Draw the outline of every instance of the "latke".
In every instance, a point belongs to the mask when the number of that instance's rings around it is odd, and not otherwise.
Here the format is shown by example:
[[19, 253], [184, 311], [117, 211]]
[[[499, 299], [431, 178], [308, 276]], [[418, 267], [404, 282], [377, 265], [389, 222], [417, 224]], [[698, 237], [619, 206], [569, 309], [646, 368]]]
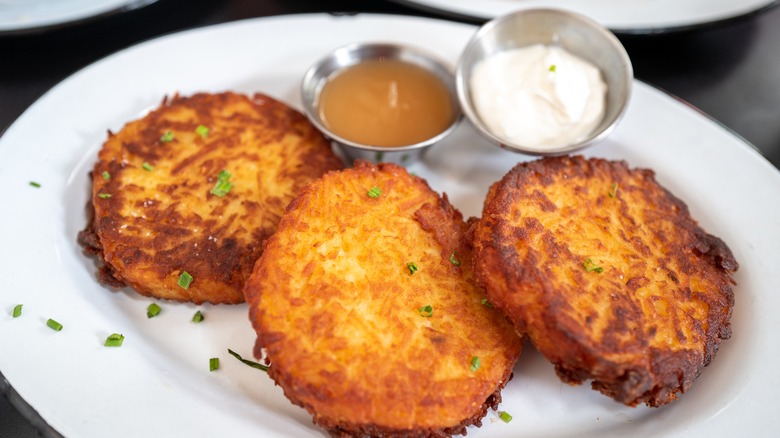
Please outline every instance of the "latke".
[[223, 303], [243, 302], [243, 287], [263, 249], [263, 243], [273, 232], [286, 206], [304, 184], [328, 171], [342, 168], [342, 163], [332, 152], [330, 144], [301, 114], [278, 101], [260, 94], [249, 96], [227, 92], [219, 94], [200, 93], [189, 97], [175, 96], [141, 119], [128, 123], [116, 134], [109, 134], [91, 174], [93, 219], [78, 238], [87, 251], [98, 254], [103, 263], [99, 276], [104, 283], [116, 286], [127, 285], [144, 295], [180, 301]]
[[705, 232], [690, 215], [686, 205], [658, 184], [651, 170], [629, 169], [626, 163], [577, 157], [547, 158], [518, 165], [490, 188], [481, 218], [473, 229], [475, 270], [479, 282], [485, 286], [490, 302], [505, 312], [520, 333], [527, 333], [534, 346], [553, 363], [560, 379], [575, 385], [591, 379], [593, 388], [627, 405], [645, 404], [656, 407], [673, 401], [691, 385], [716, 354], [720, 341], [731, 337], [730, 319], [734, 302], [732, 273], [739, 267], [724, 241]]
[[462, 215], [429, 187], [425, 181], [392, 164], [372, 165], [358, 161], [355, 168], [329, 173], [305, 188], [290, 204], [275, 235], [271, 237], [245, 288], [251, 318], [258, 335], [255, 354], [270, 363], [269, 374], [294, 404], [304, 407], [313, 417], [313, 421], [337, 436], [440, 436], [465, 432], [468, 425], [479, 425], [489, 406], [495, 408], [521, 350], [521, 340], [503, 315], [484, 301], [484, 292], [476, 286], [471, 267], [471, 252]]

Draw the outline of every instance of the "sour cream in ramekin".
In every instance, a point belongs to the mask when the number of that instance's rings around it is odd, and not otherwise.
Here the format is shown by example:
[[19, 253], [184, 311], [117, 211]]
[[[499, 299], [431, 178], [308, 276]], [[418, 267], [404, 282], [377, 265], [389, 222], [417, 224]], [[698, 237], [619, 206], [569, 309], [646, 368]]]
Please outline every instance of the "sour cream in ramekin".
[[471, 92], [477, 114], [484, 124], [496, 135], [513, 143], [541, 150], [552, 149], [585, 140], [604, 119], [607, 87], [598, 68], [592, 64], [558, 46], [537, 44], [531, 46], [498, 52], [483, 59], [475, 66], [470, 79]]

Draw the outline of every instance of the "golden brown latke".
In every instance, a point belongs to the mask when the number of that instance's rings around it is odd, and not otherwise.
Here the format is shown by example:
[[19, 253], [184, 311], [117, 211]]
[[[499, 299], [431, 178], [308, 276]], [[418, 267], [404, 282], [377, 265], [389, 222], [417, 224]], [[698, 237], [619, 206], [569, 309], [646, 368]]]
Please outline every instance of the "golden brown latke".
[[592, 387], [626, 405], [645, 403], [655, 407], [675, 400], [678, 392], [684, 392], [716, 354], [720, 341], [731, 337], [730, 318], [734, 302], [732, 273], [739, 267], [725, 243], [701, 229], [689, 213], [686, 205], [658, 184], [651, 170], [629, 169], [625, 163], [576, 156], [543, 159], [518, 165], [490, 189], [480, 222], [474, 227], [475, 270], [492, 303], [504, 311], [520, 333], [527, 333], [536, 348], [552, 362], [562, 380], [575, 385], [592, 378]]
[[[161, 106], [139, 120], [128, 123], [116, 134], [111, 133], [102, 148], [92, 173], [94, 220], [78, 238], [88, 252], [97, 252], [104, 263], [99, 276], [104, 282], [116, 286], [127, 284], [143, 295], [182, 301], [222, 303], [243, 302], [243, 287], [262, 251], [264, 241], [272, 234], [285, 207], [303, 185], [329, 171], [343, 167], [327, 141], [300, 113], [267, 96], [257, 94], [251, 97], [228, 92], [220, 94], [201, 94], [164, 100]], [[194, 279], [187, 289], [177, 284], [183, 271]], [[223, 187], [232, 184], [228, 193], [213, 192], [222, 171]]]
[[358, 161], [355, 168], [330, 173], [308, 186], [290, 204], [275, 235], [271, 237], [245, 289], [252, 322], [258, 334], [255, 354], [270, 362], [269, 374], [291, 401], [312, 413], [314, 422], [335, 435], [410, 436], [439, 436], [465, 432], [467, 425], [479, 425], [489, 406], [495, 408], [520, 352], [522, 342], [501, 312], [483, 304], [484, 292], [476, 286], [471, 267], [471, 252], [462, 215], [428, 187], [427, 183], [393, 164], [372, 165]]

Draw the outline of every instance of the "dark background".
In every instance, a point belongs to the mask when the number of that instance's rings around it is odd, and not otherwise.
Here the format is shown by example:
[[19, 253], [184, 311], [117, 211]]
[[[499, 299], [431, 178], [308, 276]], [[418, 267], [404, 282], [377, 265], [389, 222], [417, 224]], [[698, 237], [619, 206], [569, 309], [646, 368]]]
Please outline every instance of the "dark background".
[[[687, 30], [651, 35], [618, 35], [632, 59], [636, 78], [662, 89], [696, 107], [755, 146], [776, 168], [780, 167], [780, 8], [773, 7], [758, 14]], [[253, 17], [295, 13], [332, 12], [367, 12], [435, 16], [391, 1], [339, 0], [332, 1], [308, 0], [160, 0], [143, 8], [90, 20], [45, 32], [0, 36], [0, 133], [9, 127], [19, 115], [49, 89], [68, 76], [98, 59], [136, 43], [179, 30]], [[12, 391], [5, 397], [0, 397], [0, 437], [36, 437], [39, 433], [12, 405], [19, 407], [27, 417], [34, 415]]]

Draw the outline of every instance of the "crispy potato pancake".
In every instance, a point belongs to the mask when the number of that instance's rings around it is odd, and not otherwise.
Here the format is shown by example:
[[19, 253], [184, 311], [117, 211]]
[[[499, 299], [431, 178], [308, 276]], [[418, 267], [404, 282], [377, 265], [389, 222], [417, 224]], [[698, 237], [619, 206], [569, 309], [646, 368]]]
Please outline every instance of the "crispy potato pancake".
[[521, 350], [521, 340], [501, 312], [484, 304], [484, 291], [476, 286], [471, 267], [471, 252], [462, 215], [427, 186], [425, 181], [392, 164], [373, 165], [358, 161], [355, 168], [328, 174], [305, 188], [290, 204], [276, 234], [271, 237], [245, 289], [252, 322], [258, 334], [255, 354], [270, 363], [269, 374], [291, 401], [312, 413], [314, 422], [337, 436], [440, 436], [465, 432], [468, 425], [479, 425], [489, 406], [495, 409]]
[[739, 267], [725, 243], [701, 229], [689, 213], [686, 205], [658, 184], [651, 170], [629, 169], [625, 163], [576, 156], [543, 159], [518, 165], [489, 190], [481, 220], [473, 227], [476, 278], [486, 287], [490, 301], [505, 312], [520, 333], [527, 333], [534, 346], [553, 363], [560, 378], [573, 385], [591, 379], [593, 388], [627, 405], [646, 404], [655, 407], [676, 400], [678, 392], [684, 392], [716, 354], [720, 341], [731, 337], [730, 319], [734, 302], [732, 273]]
[[[111, 133], [100, 151], [92, 175], [92, 204], [94, 215], [90, 225], [78, 237], [87, 252], [97, 253], [104, 263], [99, 274], [104, 283], [116, 286], [129, 285], [141, 294], [171, 300], [220, 303], [244, 302], [243, 287], [262, 251], [264, 241], [273, 233], [286, 206], [303, 185], [329, 171], [343, 167], [326, 140], [300, 113], [267, 96], [257, 94], [251, 97], [230, 92], [219, 94], [201, 94], [164, 100], [161, 106], [139, 120], [128, 123], [116, 134]], [[193, 279], [188, 286], [186, 273]]]

